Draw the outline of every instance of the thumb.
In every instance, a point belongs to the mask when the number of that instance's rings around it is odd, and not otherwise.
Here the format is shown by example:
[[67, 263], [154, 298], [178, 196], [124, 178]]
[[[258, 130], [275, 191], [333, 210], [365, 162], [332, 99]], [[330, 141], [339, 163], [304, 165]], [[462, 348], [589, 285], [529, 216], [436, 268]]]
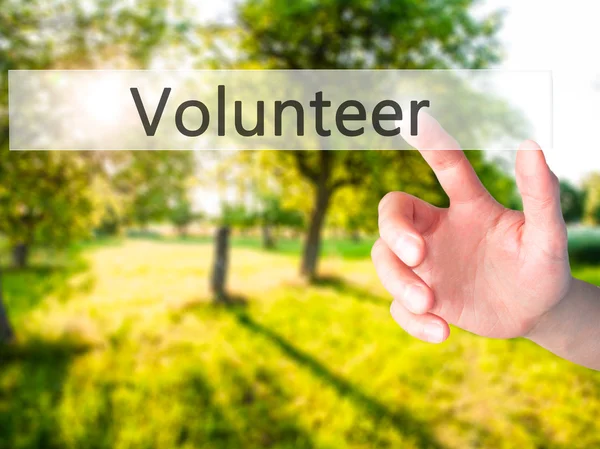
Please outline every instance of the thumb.
[[517, 154], [516, 163], [516, 177], [517, 185], [522, 197], [525, 220], [524, 238], [532, 242], [553, 256], [562, 257], [566, 250], [566, 228], [561, 210], [559, 181], [555, 174], [550, 170], [543, 153], [538, 144], [529, 140], [522, 143]]

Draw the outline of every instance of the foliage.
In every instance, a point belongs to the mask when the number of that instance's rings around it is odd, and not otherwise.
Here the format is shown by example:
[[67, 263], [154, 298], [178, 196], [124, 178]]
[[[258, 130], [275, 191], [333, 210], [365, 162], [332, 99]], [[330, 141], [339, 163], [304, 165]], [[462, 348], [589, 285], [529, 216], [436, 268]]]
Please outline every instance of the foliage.
[[182, 205], [188, 190], [192, 184], [196, 166], [193, 152], [146, 151], [138, 152], [133, 151], [126, 154], [112, 170], [111, 180], [113, 187], [126, 198], [125, 215], [135, 224], [145, 227], [151, 222], [164, 220], [171, 216], [172, 208]]
[[[236, 205], [240, 218], [235, 225], [245, 229], [254, 226], [262, 226], [283, 227], [296, 230], [304, 228], [307, 201], [297, 201], [300, 195], [296, 196], [291, 192], [300, 192], [303, 188], [302, 179], [297, 178], [293, 172], [279, 165], [279, 158], [274, 151], [245, 151], [237, 153], [234, 157], [221, 160], [220, 171], [235, 172], [236, 196], [241, 199], [247, 199], [247, 205]], [[232, 208], [230, 203], [227, 207]]]
[[472, 0], [448, 0], [437, 2], [423, 2], [416, 0], [404, 0], [392, 2], [382, 0], [320, 1], [302, 0], [291, 3], [283, 0], [247, 0], [239, 10], [239, 19], [246, 33], [243, 48], [250, 60], [256, 60], [271, 68], [298, 69], [374, 68], [435, 69], [454, 67], [465, 68], [484, 68], [498, 60], [498, 45], [495, 37], [500, 25], [500, 15], [495, 13], [480, 19], [471, 14]]
[[510, 161], [497, 159], [487, 160], [481, 152], [474, 152], [468, 151], [467, 155], [478, 176], [486, 188], [496, 200], [506, 207], [514, 209], [522, 209], [520, 197], [516, 188], [516, 183], [513, 177], [508, 174], [513, 170], [514, 165], [514, 161]]
[[224, 203], [222, 209], [220, 221], [223, 225], [239, 228], [238, 229], [246, 230], [256, 225], [256, 214], [249, 210], [247, 206], [241, 203]]
[[259, 200], [260, 202], [260, 210], [258, 214], [259, 219], [262, 224], [278, 227], [280, 226], [295, 229], [301, 229], [304, 225], [304, 219], [303, 215], [300, 211], [282, 206], [283, 201], [279, 196], [271, 194], [262, 196]]
[[94, 221], [94, 210], [95, 202], [94, 193], [90, 188], [91, 174], [83, 156], [70, 153], [42, 152], [15, 153], [3, 150], [0, 154], [0, 217], [0, 232], [8, 238], [11, 244], [22, 244], [42, 243], [48, 245], [64, 245], [75, 239], [89, 235]]
[[[257, 64], [265, 68], [288, 69], [337, 69], [388, 68], [399, 69], [482, 68], [498, 60], [498, 47], [495, 36], [500, 24], [500, 14], [492, 14], [482, 18], [475, 18], [471, 13], [472, 1], [448, 0], [439, 2], [364, 0], [330, 0], [319, 2], [304, 0], [292, 3], [280, 0], [248, 0], [240, 5], [238, 17], [243, 29], [242, 40], [242, 64]], [[407, 170], [417, 174], [413, 178], [414, 186], [431, 185], [433, 176], [428, 168], [422, 164], [399, 166], [398, 161], [415, 156], [399, 156], [395, 153], [348, 151], [294, 151], [274, 153], [283, 172], [295, 170], [313, 189], [305, 251], [301, 271], [309, 277], [314, 277], [320, 243], [320, 236], [326, 214], [338, 190], [346, 188], [344, 205], [351, 204], [348, 216], [339, 208], [332, 220], [346, 226], [356, 227], [360, 223], [369, 229], [373, 229], [373, 215], [370, 220], [362, 216], [363, 211], [370, 209], [386, 191], [401, 188], [401, 182], [393, 178], [393, 185], [381, 183], [381, 179], [390, 179], [382, 173], [388, 171], [395, 176]], [[378, 187], [367, 194], [362, 190], [372, 186]], [[349, 202], [350, 189], [357, 191]], [[402, 186], [408, 190], [409, 182]]]
[[584, 214], [585, 198], [585, 193], [568, 181], [562, 180], [560, 183], [560, 196], [562, 213], [566, 223], [581, 222]]
[[112, 206], [107, 205], [104, 210], [101, 216], [100, 221], [98, 225], [95, 230], [95, 234], [100, 237], [113, 236], [120, 234], [121, 224], [121, 219], [118, 214]]
[[[246, 298], [247, 306], [227, 307], [211, 306], [206, 280], [213, 246], [206, 244], [127, 241], [122, 245], [94, 246], [81, 255], [89, 266], [74, 270], [65, 265], [49, 271], [12, 271], [6, 274], [7, 300], [18, 328], [19, 344], [0, 352], [0, 449], [69, 449], [88, 447], [123, 449], [132, 447], [193, 448], [390, 448], [565, 448], [579, 449], [599, 447], [600, 435], [593, 431], [600, 408], [600, 374], [559, 359], [525, 339], [491, 341], [453, 328], [449, 342], [432, 346], [413, 339], [398, 328], [389, 315], [389, 298], [380, 286], [367, 255], [361, 260], [323, 259], [323, 269], [329, 277], [310, 287], [293, 280], [298, 256], [233, 247], [231, 289]], [[600, 284], [598, 267], [574, 269], [586, 279]]]
[[181, 234], [187, 234], [187, 227], [195, 221], [201, 218], [201, 214], [194, 211], [192, 203], [187, 196], [187, 192], [182, 192], [173, 202], [168, 208], [167, 212], [167, 216], [170, 222], [178, 229]]
[[[101, 225], [105, 230], [116, 226], [114, 214], [120, 213], [115, 206], [107, 203], [105, 193], [93, 189], [97, 176], [106, 176], [107, 161], [113, 155], [96, 153], [83, 155], [76, 153], [8, 153], [7, 69], [36, 69], [118, 67], [144, 67], [148, 65], [155, 50], [168, 41], [172, 46], [181, 43], [190, 29], [189, 18], [182, 14], [183, 2], [167, 0], [140, 0], [134, 3], [124, 0], [86, 4], [64, 0], [34, 0], [26, 2], [1, 0], [0, 8], [0, 87], [0, 232], [5, 233], [12, 243], [41, 243], [51, 245], [63, 244], [90, 233], [91, 229], [104, 219]], [[156, 189], [149, 188], [147, 192], [134, 198], [135, 210], [140, 220], [155, 216]], [[97, 217], [95, 211], [104, 214], [104, 218]], [[10, 35], [3, 36], [9, 30]]]
[[585, 202], [585, 212], [584, 214], [585, 222], [589, 224], [600, 224], [600, 173], [591, 173], [584, 182], [584, 187], [586, 199]]
[[597, 228], [579, 227], [569, 229], [569, 256], [572, 264], [589, 264], [593, 266], [600, 266], [600, 230]]

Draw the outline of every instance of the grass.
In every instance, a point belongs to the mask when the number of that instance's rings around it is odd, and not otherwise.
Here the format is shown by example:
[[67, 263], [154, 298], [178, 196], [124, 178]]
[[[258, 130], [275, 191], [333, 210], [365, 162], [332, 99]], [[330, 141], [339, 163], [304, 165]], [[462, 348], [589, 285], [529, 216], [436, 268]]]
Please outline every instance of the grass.
[[[463, 448], [600, 448], [597, 419], [600, 414], [600, 374], [559, 359], [525, 340], [485, 340], [453, 328], [451, 339], [443, 345], [429, 345], [410, 338], [389, 318], [389, 299], [377, 281], [367, 255], [370, 243], [327, 242], [321, 270], [326, 276], [316, 285], [307, 286], [296, 278], [298, 243], [288, 242], [281, 251], [264, 252], [250, 239], [235, 239], [229, 288], [240, 300], [236, 306], [218, 307], [209, 302], [208, 281], [212, 249], [209, 242], [198, 240], [131, 239], [87, 246], [53, 262], [36, 255], [35, 268], [5, 273], [6, 300], [19, 335], [19, 343], [0, 352], [0, 449], [151, 448]], [[600, 267], [583, 266], [576, 269], [576, 275], [600, 284]]]
[[[370, 256], [371, 248], [375, 240], [374, 236], [369, 238], [364, 238], [356, 242], [341, 238], [333, 238], [325, 239], [322, 243], [321, 252], [324, 257], [341, 257], [347, 259], [363, 259]], [[162, 236], [156, 233], [138, 233], [129, 234], [131, 239], [146, 240], [193, 245], [200, 244], [210, 244], [213, 237], [205, 236], [171, 237]], [[280, 254], [293, 255], [300, 255], [302, 251], [302, 240], [291, 238], [278, 238], [276, 248], [268, 251]], [[259, 238], [252, 236], [246, 236], [234, 234], [231, 238], [232, 245], [239, 248], [258, 250], [263, 250], [262, 242]]]

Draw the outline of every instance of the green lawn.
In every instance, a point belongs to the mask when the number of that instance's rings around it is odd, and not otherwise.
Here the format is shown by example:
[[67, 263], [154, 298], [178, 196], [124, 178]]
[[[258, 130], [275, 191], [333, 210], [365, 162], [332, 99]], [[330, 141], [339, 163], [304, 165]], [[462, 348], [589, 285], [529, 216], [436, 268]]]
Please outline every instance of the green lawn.
[[[318, 285], [306, 286], [296, 277], [299, 243], [286, 241], [280, 251], [264, 252], [253, 239], [235, 239], [229, 288], [240, 301], [232, 307], [211, 306], [206, 285], [213, 251], [208, 240], [131, 239], [87, 246], [64, 255], [37, 255], [32, 269], [4, 273], [6, 300], [19, 335], [19, 345], [0, 351], [0, 449], [109, 448], [408, 448], [600, 448], [600, 374], [565, 362], [524, 340], [499, 341], [479, 338], [454, 328], [449, 342], [431, 346], [408, 337], [389, 317], [389, 299], [378, 283], [368, 256], [369, 243], [327, 242], [321, 270], [325, 277]], [[575, 274], [600, 284], [600, 267], [578, 267]]]

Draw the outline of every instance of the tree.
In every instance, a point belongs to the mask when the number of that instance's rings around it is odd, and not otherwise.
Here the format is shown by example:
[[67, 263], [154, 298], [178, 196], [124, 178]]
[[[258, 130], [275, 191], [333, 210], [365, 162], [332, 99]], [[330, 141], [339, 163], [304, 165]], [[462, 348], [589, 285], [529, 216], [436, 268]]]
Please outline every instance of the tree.
[[187, 197], [186, 192], [180, 195], [173, 200], [173, 204], [169, 206], [167, 213], [168, 219], [177, 229], [181, 237], [185, 237], [187, 234], [189, 225], [196, 220], [200, 218], [200, 214], [194, 212], [191, 201]]
[[119, 234], [121, 229], [121, 218], [118, 212], [113, 206], [109, 204], [104, 206], [104, 210], [102, 214], [99, 222], [95, 229], [95, 236], [114, 236]]
[[229, 202], [223, 204], [221, 213], [220, 222], [222, 225], [243, 230], [249, 229], [256, 224], [257, 214], [249, 209], [246, 205], [240, 202], [233, 203]]
[[145, 151], [132, 151], [123, 155], [117, 166], [112, 168], [111, 183], [116, 190], [124, 197], [125, 207], [124, 215], [133, 223], [144, 229], [149, 223], [163, 221], [173, 217], [173, 207], [185, 207], [184, 201], [187, 201], [187, 193], [192, 184], [196, 166], [193, 152]]
[[584, 215], [585, 197], [584, 192], [569, 182], [564, 180], [560, 182], [560, 193], [561, 207], [564, 219], [567, 224], [581, 221]]
[[337, 231], [342, 231], [356, 242], [360, 241], [361, 232], [372, 234], [376, 234], [376, 221], [372, 209], [364, 207], [365, 203], [368, 201], [366, 197], [374, 197], [367, 188], [360, 189], [342, 188], [338, 192], [329, 212], [327, 220], [327, 226]]
[[261, 209], [258, 215], [262, 231], [263, 243], [263, 247], [267, 249], [272, 249], [276, 247], [276, 240], [274, 232], [278, 227], [287, 227], [293, 229], [301, 228], [304, 222], [303, 215], [297, 210], [283, 206], [281, 196], [271, 192], [271, 194], [263, 194], [260, 199]]
[[13, 249], [13, 261], [15, 266], [22, 267], [27, 265], [29, 246], [35, 243], [43, 243], [50, 246], [63, 246], [73, 240], [90, 234], [94, 222], [93, 193], [90, 188], [91, 174], [80, 155], [52, 152], [8, 153], [3, 153], [0, 162], [0, 172], [3, 182], [0, 186], [0, 208], [2, 219], [0, 223], [0, 232], [6, 236]]
[[3, 298], [2, 281], [2, 274], [0, 270], [0, 344], [10, 342], [14, 338], [14, 334], [9, 319], [7, 312], [4, 306]]
[[[96, 222], [96, 198], [89, 188], [95, 175], [103, 176], [104, 160], [112, 158], [113, 154], [71, 152], [67, 153], [46, 152], [12, 153], [8, 152], [8, 70], [19, 69], [120, 68], [135, 68], [146, 67], [155, 51], [167, 41], [180, 44], [185, 42], [189, 34], [195, 32], [185, 2], [174, 0], [142, 0], [132, 3], [127, 0], [106, 1], [91, 3], [64, 1], [30, 0], [23, 2], [0, 0], [0, 30], [2, 35], [0, 49], [0, 232], [6, 235], [13, 246], [16, 265], [26, 265], [29, 244], [63, 245], [89, 232]], [[12, 335], [7, 320], [0, 289], [0, 332], [4, 337]], [[114, 157], [121, 157], [120, 152], [115, 152]]]
[[105, 166], [101, 159], [108, 159], [110, 155], [44, 152], [8, 153], [7, 70], [14, 69], [82, 68], [109, 67], [143, 67], [148, 64], [153, 54], [165, 41], [178, 43], [193, 29], [182, 8], [183, 3], [169, 0], [142, 0], [134, 5], [125, 0], [110, 2], [100, 2], [90, 7], [71, 2], [33, 0], [27, 3], [0, 1], [0, 29], [12, 30], [8, 40], [0, 49], [0, 213], [0, 232], [5, 233], [13, 245], [14, 264], [21, 266], [26, 264], [29, 245], [34, 242], [54, 245], [63, 244], [88, 232], [93, 225], [92, 193], [89, 188], [96, 174], [101, 174]]
[[228, 298], [226, 288], [226, 284], [229, 262], [229, 246], [230, 226], [224, 225], [218, 228], [215, 235], [215, 253], [213, 259], [213, 265], [211, 277], [211, 288], [213, 295], [214, 302], [220, 303], [227, 302]]
[[[435, 2], [424, 2], [416, 0], [329, 0], [322, 2], [303, 0], [292, 2], [281, 0], [248, 0], [240, 6], [238, 14], [243, 30], [242, 47], [246, 60], [268, 68], [287, 69], [355, 69], [366, 68], [433, 69], [454, 67], [469, 68], [483, 68], [498, 60], [498, 48], [495, 38], [501, 19], [497, 13], [478, 20], [469, 13], [474, 0], [450, 0]], [[313, 190], [312, 204], [301, 265], [301, 273], [310, 279], [316, 275], [322, 230], [327, 212], [337, 191], [345, 187], [357, 187], [363, 185], [367, 170], [379, 162], [368, 152], [320, 151], [291, 152], [292, 164]], [[286, 161], [291, 155], [280, 155]]]

